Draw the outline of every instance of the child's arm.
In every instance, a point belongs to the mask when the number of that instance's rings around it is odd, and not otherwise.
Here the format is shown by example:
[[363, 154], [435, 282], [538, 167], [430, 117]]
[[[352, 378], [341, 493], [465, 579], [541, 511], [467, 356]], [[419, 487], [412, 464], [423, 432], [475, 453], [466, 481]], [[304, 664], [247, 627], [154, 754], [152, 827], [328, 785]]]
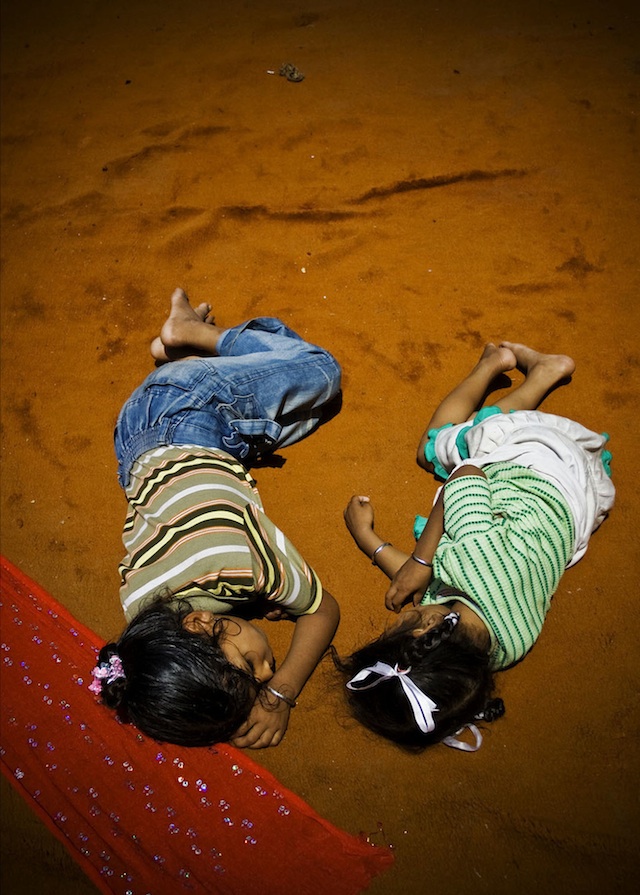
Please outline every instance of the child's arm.
[[[314, 613], [296, 618], [294, 632], [289, 650], [281, 666], [266, 685], [294, 702], [329, 645], [337, 628], [340, 614], [338, 604], [330, 593], [324, 589], [321, 604]], [[256, 699], [248, 719], [237, 731], [231, 744], [241, 748], [262, 748], [278, 745], [286, 732], [291, 708], [285, 701], [267, 692]], [[261, 698], [268, 698], [270, 705], [266, 707], [262, 704]]]
[[344, 512], [345, 523], [355, 542], [360, 549], [373, 562], [373, 553], [377, 550], [374, 563], [391, 579], [401, 567], [409, 558], [408, 554], [396, 548], [377, 534], [374, 528], [374, 512], [369, 498], [365, 496], [353, 496]]
[[[415, 606], [419, 604], [432, 578], [432, 563], [437, 547], [444, 532], [444, 500], [445, 485], [441, 489], [437, 500], [432, 509], [426, 526], [417, 542], [413, 553], [396, 573], [385, 596], [386, 609], [399, 613], [404, 604], [411, 600]], [[474, 475], [485, 477], [481, 469], [475, 466], [465, 465], [456, 470], [449, 478], [447, 482], [459, 477]], [[424, 566], [419, 560], [430, 564]]]

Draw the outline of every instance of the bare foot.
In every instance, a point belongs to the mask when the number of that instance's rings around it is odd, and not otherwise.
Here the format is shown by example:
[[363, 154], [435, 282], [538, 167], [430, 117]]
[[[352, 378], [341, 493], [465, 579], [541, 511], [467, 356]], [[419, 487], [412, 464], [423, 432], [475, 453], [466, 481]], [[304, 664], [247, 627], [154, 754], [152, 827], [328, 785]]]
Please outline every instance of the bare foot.
[[575, 361], [567, 355], [544, 354], [520, 343], [501, 342], [500, 347], [509, 350], [515, 357], [518, 369], [522, 371], [527, 379], [534, 378], [539, 385], [543, 385], [549, 389], [563, 380], [570, 378], [575, 369]]
[[[152, 341], [150, 348], [151, 353], [155, 360], [160, 364], [168, 362], [172, 360], [178, 359], [177, 352], [175, 347], [168, 346], [171, 353], [171, 358], [169, 355], [161, 337], [159, 336]], [[193, 311], [201, 321], [214, 325], [214, 318], [210, 316], [211, 306], [207, 303], [202, 303]], [[182, 352], [180, 356], [189, 356], [188, 350], [186, 353]]]
[[216, 346], [223, 329], [217, 326], [210, 316], [211, 308], [209, 304], [203, 302], [194, 309], [190, 304], [188, 298], [182, 289], [176, 289], [171, 297], [171, 308], [169, 316], [162, 327], [160, 335], [151, 344], [151, 353], [158, 364], [191, 356], [212, 356], [216, 354]]
[[516, 356], [506, 342], [497, 347], [494, 343], [487, 343], [478, 362], [477, 367], [489, 371], [493, 378], [499, 375], [515, 368], [517, 364]]

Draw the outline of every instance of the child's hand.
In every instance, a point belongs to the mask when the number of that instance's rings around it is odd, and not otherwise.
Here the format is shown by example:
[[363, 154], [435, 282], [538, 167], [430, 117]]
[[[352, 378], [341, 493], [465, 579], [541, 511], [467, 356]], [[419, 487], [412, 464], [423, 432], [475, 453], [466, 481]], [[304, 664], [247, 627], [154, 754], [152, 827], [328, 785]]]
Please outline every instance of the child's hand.
[[288, 725], [290, 708], [284, 701], [278, 699], [274, 705], [264, 706], [259, 695], [254, 704], [246, 722], [240, 726], [230, 743], [239, 748], [248, 748], [257, 749], [277, 746], [284, 736]]
[[374, 524], [374, 515], [373, 508], [370, 502], [370, 498], [366, 496], [353, 496], [349, 502], [344, 512], [344, 518], [348, 529], [355, 541], [358, 543], [363, 534], [369, 533], [373, 530]]
[[264, 613], [264, 619], [270, 621], [278, 621], [288, 617], [286, 610], [281, 608], [277, 608], [268, 611]]
[[410, 601], [416, 606], [420, 602], [432, 578], [432, 570], [417, 563], [409, 558], [401, 567], [393, 578], [385, 597], [385, 607], [391, 611], [398, 613], [404, 605]]

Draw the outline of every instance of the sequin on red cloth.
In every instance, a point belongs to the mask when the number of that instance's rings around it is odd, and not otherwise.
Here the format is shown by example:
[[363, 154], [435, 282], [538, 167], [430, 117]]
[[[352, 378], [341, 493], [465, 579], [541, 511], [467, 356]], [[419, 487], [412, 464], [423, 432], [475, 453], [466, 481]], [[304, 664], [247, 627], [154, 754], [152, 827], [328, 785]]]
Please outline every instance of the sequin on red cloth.
[[3, 706], [0, 748], [1, 769], [102, 892], [123, 895], [175, 895], [180, 892], [231, 895], [327, 895], [348, 895], [362, 891], [376, 874], [392, 864], [392, 855], [334, 827], [243, 753], [225, 745], [203, 750], [161, 745], [140, 735], [133, 727], [116, 722], [88, 689], [100, 641], [47, 594], [3, 557], [1, 561], [2, 673]]

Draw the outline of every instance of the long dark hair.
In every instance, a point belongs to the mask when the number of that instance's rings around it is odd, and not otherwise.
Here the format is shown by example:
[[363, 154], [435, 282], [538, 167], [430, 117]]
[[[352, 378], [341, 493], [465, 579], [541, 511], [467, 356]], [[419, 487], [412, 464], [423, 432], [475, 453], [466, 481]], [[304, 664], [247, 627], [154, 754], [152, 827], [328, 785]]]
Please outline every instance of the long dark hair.
[[101, 697], [104, 704], [117, 711], [123, 720], [132, 722], [145, 734], [158, 740], [185, 746], [205, 746], [228, 740], [248, 716], [260, 686], [251, 675], [228, 662], [220, 647], [224, 623], [216, 622], [212, 633], [193, 633], [183, 628], [183, 620], [192, 608], [188, 600], [163, 595], [156, 598], [133, 619], [116, 642], [106, 644], [99, 653], [98, 666], [115, 656], [119, 657], [124, 675], [110, 682], [102, 680]]
[[411, 750], [419, 751], [457, 733], [464, 726], [480, 719], [488, 721], [494, 720], [504, 712], [502, 700], [491, 700], [494, 684], [488, 656], [462, 628], [449, 618], [422, 635], [414, 636], [413, 631], [422, 623], [417, 613], [408, 612], [406, 619], [345, 659], [334, 659], [346, 682], [363, 669], [380, 662], [410, 670], [410, 677], [417, 686], [436, 703], [438, 710], [434, 713], [435, 729], [426, 735], [418, 729], [409, 703], [397, 678], [391, 678], [367, 689], [345, 689], [351, 712], [358, 721], [371, 730]]

